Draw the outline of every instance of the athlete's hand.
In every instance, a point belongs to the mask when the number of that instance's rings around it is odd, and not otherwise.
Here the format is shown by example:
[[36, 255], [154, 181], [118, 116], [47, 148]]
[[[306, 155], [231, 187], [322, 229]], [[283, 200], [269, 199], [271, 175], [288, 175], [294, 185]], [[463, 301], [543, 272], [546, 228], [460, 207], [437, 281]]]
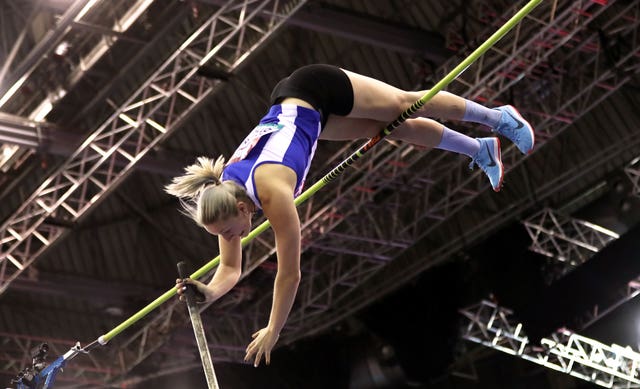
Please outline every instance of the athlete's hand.
[[258, 366], [264, 354], [266, 364], [270, 365], [270, 353], [278, 339], [279, 335], [270, 328], [266, 327], [252, 334], [253, 341], [247, 346], [246, 353], [244, 360], [247, 361], [251, 360], [255, 353], [254, 367]]
[[203, 283], [199, 281], [188, 278], [182, 279], [177, 278], [176, 281], [176, 291], [179, 296], [180, 301], [185, 301], [184, 293], [186, 292], [187, 284], [193, 285], [197, 291], [195, 294], [195, 302], [201, 303], [213, 301], [213, 297], [208, 287]]

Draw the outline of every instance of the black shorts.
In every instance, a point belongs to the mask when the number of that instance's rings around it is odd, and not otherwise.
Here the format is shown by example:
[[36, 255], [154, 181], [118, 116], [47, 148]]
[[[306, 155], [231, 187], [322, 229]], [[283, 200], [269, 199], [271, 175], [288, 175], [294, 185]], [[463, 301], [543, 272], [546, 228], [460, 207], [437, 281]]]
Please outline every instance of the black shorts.
[[293, 72], [290, 76], [283, 79], [276, 85], [271, 94], [271, 104], [279, 104], [284, 98], [291, 97], [303, 100], [312, 105], [321, 115], [323, 128], [330, 114], [345, 116], [349, 114], [353, 107], [354, 99], [353, 88], [349, 79], [345, 72], [335, 66], [320, 64], [315, 64], [302, 67]]

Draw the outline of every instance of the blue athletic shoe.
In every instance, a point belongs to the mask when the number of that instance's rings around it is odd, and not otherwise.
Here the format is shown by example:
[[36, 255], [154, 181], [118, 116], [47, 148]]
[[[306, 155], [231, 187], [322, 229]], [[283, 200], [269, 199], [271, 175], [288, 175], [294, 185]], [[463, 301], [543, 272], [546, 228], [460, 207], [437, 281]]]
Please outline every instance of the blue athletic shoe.
[[493, 130], [499, 134], [504, 136], [513, 142], [523, 154], [529, 154], [534, 147], [535, 139], [534, 131], [532, 127], [520, 114], [513, 106], [509, 105], [499, 107], [493, 109], [503, 112], [502, 113], [499, 123]]
[[476, 138], [480, 143], [480, 148], [477, 154], [472, 159], [472, 160], [468, 168], [473, 169], [474, 164], [477, 164], [489, 178], [493, 190], [497, 192], [501, 190], [504, 173], [504, 168], [501, 159], [501, 152], [499, 139], [495, 137], [489, 137], [487, 138]]

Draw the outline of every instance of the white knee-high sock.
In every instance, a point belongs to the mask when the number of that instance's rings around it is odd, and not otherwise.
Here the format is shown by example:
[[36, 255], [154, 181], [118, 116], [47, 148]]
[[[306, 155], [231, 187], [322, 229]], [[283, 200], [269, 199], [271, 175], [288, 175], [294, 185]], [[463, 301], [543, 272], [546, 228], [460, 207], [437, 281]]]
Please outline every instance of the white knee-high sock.
[[480, 142], [476, 139], [452, 130], [443, 125], [443, 134], [440, 143], [436, 148], [467, 155], [472, 158], [476, 155], [480, 148]]
[[462, 121], [478, 123], [486, 125], [494, 129], [499, 122], [502, 114], [502, 112], [497, 110], [491, 109], [470, 100], [465, 100], [465, 112]]

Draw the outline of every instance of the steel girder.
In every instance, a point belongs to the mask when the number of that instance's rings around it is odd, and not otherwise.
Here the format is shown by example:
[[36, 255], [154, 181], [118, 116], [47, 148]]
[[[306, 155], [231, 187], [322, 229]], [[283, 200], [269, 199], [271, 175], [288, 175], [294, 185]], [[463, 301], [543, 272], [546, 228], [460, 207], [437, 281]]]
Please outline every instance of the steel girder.
[[[20, 53], [31, 23], [35, 15], [39, 8], [38, 4], [25, 4], [32, 8], [29, 11], [29, 16], [24, 15], [23, 11], [19, 7], [24, 4], [14, 3], [10, 3], [0, 9], [0, 26], [1, 32], [0, 47], [0, 63], [3, 63], [0, 67], [0, 85], [5, 85], [5, 78], [9, 71], [13, 65], [16, 58], [20, 57]], [[22, 26], [19, 33], [16, 35], [17, 26]]]
[[[42, 121], [50, 111], [108, 51], [120, 39], [142, 43], [123, 34], [147, 9], [154, 0], [131, 0], [113, 1], [102, 4], [95, 0], [89, 1], [76, 1], [60, 17], [58, 21], [31, 50], [18, 65], [14, 66], [6, 81], [1, 85], [4, 89], [0, 95], [0, 106], [6, 112], [11, 112], [30, 117], [22, 121], [33, 120]], [[7, 170], [18, 162], [27, 158], [42, 144], [27, 133], [17, 134], [15, 132], [7, 136], [6, 132], [0, 138], [0, 142], [8, 142], [3, 147], [13, 149], [14, 157], [4, 160], [3, 170]], [[69, 156], [73, 151], [77, 143], [69, 140], [67, 134], [56, 134], [64, 136], [56, 140], [54, 147], [47, 147], [47, 151]], [[25, 29], [31, 28], [32, 19], [41, 18], [40, 11], [50, 9], [51, 5], [34, 2], [34, 8]], [[100, 18], [107, 18], [108, 27], [95, 26], [90, 22], [100, 10], [101, 5], [110, 7], [109, 12], [101, 14]], [[14, 45], [14, 50], [23, 45], [19, 38]], [[10, 61], [5, 63], [3, 71], [8, 71], [11, 66]], [[88, 30], [92, 33], [77, 34], [82, 29]], [[22, 94], [22, 88], [29, 91]], [[31, 129], [40, 129], [36, 125]], [[45, 151], [41, 147], [37, 151]]]
[[640, 355], [629, 348], [616, 345], [607, 345], [592, 339], [561, 329], [550, 336], [541, 340], [542, 348], [532, 346], [522, 329], [522, 325], [511, 318], [511, 311], [488, 301], [484, 301], [460, 311], [466, 319], [463, 335], [465, 339], [508, 354], [513, 355], [548, 368], [562, 372], [607, 388], [640, 388]]
[[[22, 62], [12, 69], [10, 67], [12, 61], [10, 61], [4, 66], [8, 67], [6, 73], [9, 75], [0, 87], [0, 107], [2, 107], [21, 86], [26, 79], [45, 56], [46, 53], [52, 51], [55, 46], [69, 30], [71, 25], [74, 21], [82, 18], [91, 6], [88, 0], [75, 0], [61, 17], [56, 25], [55, 29], [51, 30], [31, 51]], [[21, 44], [23, 39], [18, 39], [16, 45]]]
[[523, 222], [532, 242], [529, 250], [567, 264], [567, 268], [572, 268], [581, 264], [613, 240], [619, 238], [618, 234], [603, 227], [578, 219], [563, 215], [556, 211], [546, 208]]
[[42, 123], [13, 115], [0, 112], [0, 143], [7, 143], [24, 147], [36, 148], [41, 144], [42, 140], [41, 134], [44, 128], [48, 127], [47, 123]]
[[[45, 104], [51, 105], [64, 96], [69, 89], [73, 88], [86, 72], [90, 70], [96, 62], [102, 58], [119, 39], [135, 40], [123, 34], [147, 9], [155, 0], [137, 0], [118, 2], [101, 3], [96, 0], [76, 0], [55, 25], [12, 72], [8, 81], [0, 90], [0, 107], [11, 100], [13, 96], [19, 96], [18, 90], [34, 75], [49, 81], [44, 85], [38, 85], [37, 93], [33, 92], [33, 98], [18, 101], [18, 109], [14, 103], [14, 111], [9, 107], [8, 111], [14, 112], [18, 110], [38, 111]], [[101, 6], [112, 7], [108, 17], [113, 17], [112, 26], [108, 27], [95, 26], [90, 22], [92, 13]], [[66, 58], [65, 64], [69, 67], [57, 66], [55, 75], [50, 74], [52, 70], [47, 66], [52, 62], [44, 60], [57, 57]], [[79, 29], [90, 30], [93, 34], [75, 34]]]
[[[608, 145], [599, 152], [592, 156], [582, 164], [567, 171], [562, 175], [544, 185], [536, 190], [535, 199], [543, 201], [552, 194], [563, 190], [565, 186], [570, 186], [574, 180], [578, 180], [582, 176], [588, 175], [591, 170], [607, 165], [619, 156], [633, 152], [637, 156], [637, 151], [640, 146], [640, 139], [634, 132], [625, 137], [618, 139], [615, 143]], [[626, 287], [614, 293], [608, 303], [603, 304], [604, 308], [595, 305], [590, 312], [585, 312], [584, 317], [580, 318], [578, 331], [584, 329], [610, 312], [618, 306], [640, 294], [640, 280], [636, 279], [631, 281]], [[501, 212], [478, 226], [479, 231], [502, 219], [517, 215], [523, 210], [536, 204], [530, 200], [522, 200], [517, 203], [513, 204], [511, 209], [506, 212]], [[473, 351], [463, 363], [468, 364], [472, 374], [461, 373], [465, 376], [473, 377], [474, 361], [483, 358]], [[571, 233], [567, 238], [571, 240], [578, 240], [582, 238]], [[596, 242], [607, 240], [608, 233], [596, 239]], [[462, 241], [474, 238], [472, 234], [461, 237]], [[476, 307], [485, 303], [481, 302]], [[552, 254], [555, 250], [549, 250]], [[548, 247], [553, 248], [553, 244]]]
[[[19, 53], [25, 50], [25, 37], [38, 13], [43, 8], [41, 3], [35, 3], [30, 11], [30, 15], [24, 20], [23, 29], [15, 41], [0, 70], [0, 109], [7, 104], [16, 93], [25, 83], [48, 52], [51, 52], [70, 29], [73, 22], [82, 18], [91, 6], [88, 0], [74, 0], [60, 17], [54, 29], [50, 30], [22, 59]], [[0, 165], [5, 165], [2, 170], [6, 171], [15, 162], [29, 156], [27, 152], [23, 147], [9, 146], [13, 150], [11, 158], [0, 159]], [[0, 11], [0, 16], [4, 19], [8, 14], [7, 10], [16, 9], [19, 5], [10, 3]], [[4, 151], [9, 150], [8, 146], [2, 145]], [[2, 25], [7, 26], [12, 23], [8, 21]], [[7, 32], [4, 36], [12, 36], [11, 32]], [[20, 59], [19, 63], [15, 60]]]
[[[547, 208], [524, 221], [525, 228], [532, 239], [530, 250], [563, 263], [563, 268], [556, 274], [549, 274], [551, 281], [560, 278], [589, 259], [608, 244], [620, 236], [614, 232], [586, 221], [566, 216], [556, 211]], [[585, 329], [623, 304], [640, 294], [640, 278], [636, 278], [628, 283], [625, 287], [610, 294], [606, 303], [594, 306], [590, 311], [584, 313], [578, 321], [579, 323], [577, 330]]]
[[[108, 15], [114, 17], [112, 29], [95, 26], [86, 21], [90, 19], [91, 10], [95, 11], [98, 0], [77, 0], [61, 15], [55, 26], [43, 36], [19, 64], [11, 69], [14, 55], [23, 44], [26, 29], [32, 28], [31, 23], [38, 16], [38, 12], [45, 8], [41, 2], [36, 2], [25, 28], [15, 43], [12, 52], [0, 73], [0, 82], [4, 80], [4, 74], [12, 69], [5, 82], [0, 83], [0, 107], [6, 111], [28, 116], [29, 120], [42, 121], [57, 102], [64, 97], [69, 89], [73, 88], [82, 77], [111, 47], [120, 38], [127, 38], [123, 34], [149, 6], [154, 0], [135, 0], [130, 7], [124, 8], [121, 3], [112, 2], [108, 4], [113, 8]], [[0, 142], [6, 142], [10, 144], [2, 147], [13, 149], [13, 157], [4, 160], [3, 170], [8, 170], [17, 161], [26, 159], [40, 144], [27, 133], [16, 134], [14, 129], [13, 133], [5, 131], [0, 138]], [[91, 28], [94, 34], [82, 34], [79, 38], [73, 34], [79, 28]], [[100, 38], [95, 44], [92, 39], [97, 31]], [[46, 61], [53, 58], [64, 58], [64, 61]], [[25, 94], [21, 94], [20, 89], [31, 89]], [[39, 85], [34, 79], [40, 81], [44, 85]], [[55, 70], [49, 67], [52, 63]], [[118, 18], [114, 15], [123, 14]], [[31, 127], [39, 130], [38, 126]]]
[[[557, 211], [546, 208], [522, 222], [532, 240], [529, 250], [560, 262], [563, 266], [556, 272], [549, 274], [548, 280], [552, 283], [589, 259], [608, 244], [619, 237], [617, 233], [589, 222], [564, 215]], [[522, 328], [516, 326], [516, 331], [511, 331], [514, 338], [507, 334], [499, 335], [506, 337], [502, 340], [489, 339], [493, 324], [488, 322], [481, 324], [481, 318], [486, 312], [487, 301], [482, 301], [473, 308], [462, 310], [462, 314], [471, 321], [462, 325], [464, 338], [494, 349], [521, 356], [528, 342], [525, 336], [518, 334]], [[582, 331], [621, 305], [640, 294], [640, 279], [631, 280], [624, 288], [612, 293], [606, 304], [596, 305], [579, 319], [576, 330]], [[616, 380], [615, 374], [606, 380], [599, 371], [598, 376], [599, 384], [608, 387], [627, 387], [612, 383]], [[502, 322], [506, 320], [504, 309], [493, 306], [492, 321], [498, 314]], [[596, 342], [598, 346], [594, 352], [601, 354], [597, 363], [605, 361], [602, 346]], [[556, 369], [554, 364], [549, 365], [544, 361], [544, 366]], [[477, 337], [477, 331], [481, 332], [484, 337]], [[585, 375], [571, 374], [584, 379]], [[506, 349], [502, 346], [505, 342], [509, 345]], [[540, 358], [532, 361], [540, 364]], [[609, 369], [603, 373], [612, 373]], [[558, 333], [567, 332], [559, 329]], [[561, 370], [567, 374], [571, 371]], [[594, 341], [589, 340], [589, 345]], [[596, 363], [595, 368], [600, 367]], [[471, 314], [475, 310], [476, 314]]]
[[627, 176], [630, 180], [633, 186], [632, 192], [635, 196], [640, 197], [640, 163], [636, 159], [624, 170]]
[[[6, 143], [34, 149], [38, 152], [67, 157], [75, 151], [75, 145], [79, 144], [84, 139], [71, 132], [60, 130], [50, 123], [46, 122], [38, 122], [25, 118], [0, 112], [0, 143]], [[174, 173], [173, 176], [181, 174], [183, 166], [176, 161], [170, 161], [152, 156], [148, 156], [137, 164], [136, 168], [145, 171], [161, 174]], [[119, 166], [126, 166], [129, 161], [123, 157], [114, 162]], [[131, 144], [124, 144], [123, 147], [136, 148]]]

